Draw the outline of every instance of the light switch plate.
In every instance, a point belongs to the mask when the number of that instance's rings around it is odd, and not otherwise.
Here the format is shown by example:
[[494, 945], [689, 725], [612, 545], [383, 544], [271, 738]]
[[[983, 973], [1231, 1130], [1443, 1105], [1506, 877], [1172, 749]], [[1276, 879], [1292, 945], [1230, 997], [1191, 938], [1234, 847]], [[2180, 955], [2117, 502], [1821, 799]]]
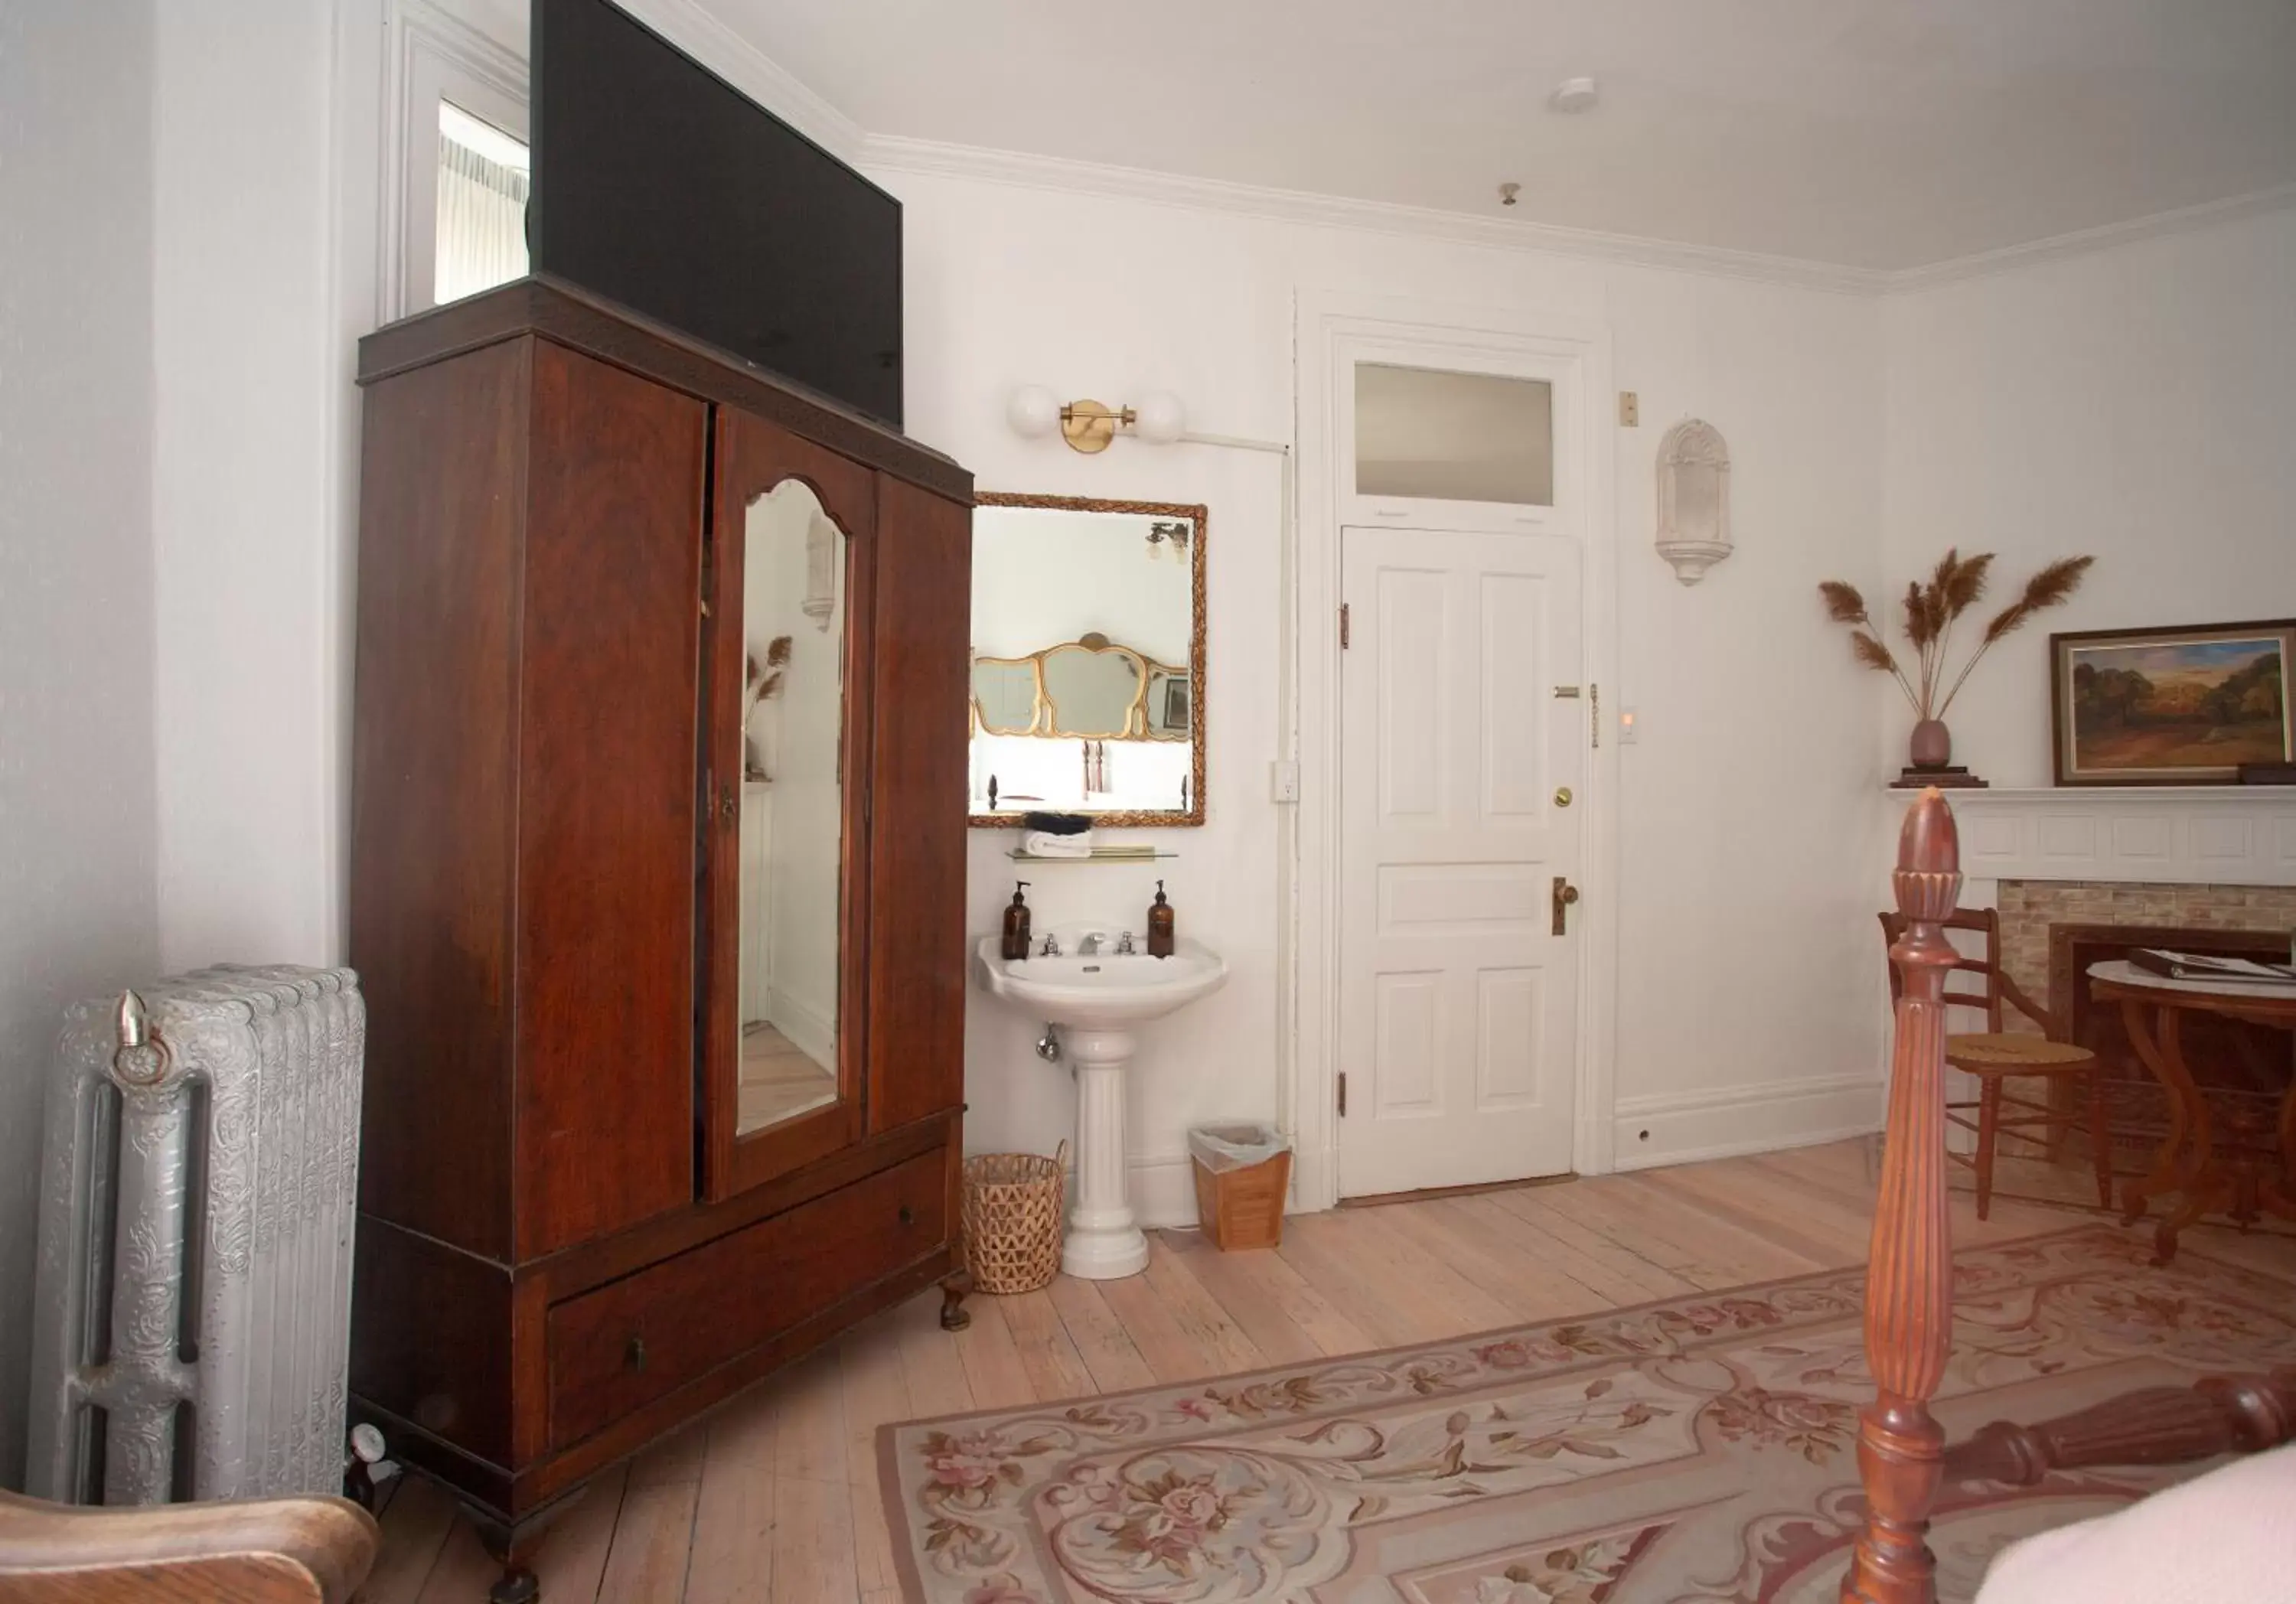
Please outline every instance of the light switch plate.
[[1300, 769], [1297, 761], [1277, 760], [1271, 763], [1270, 769], [1271, 799], [1277, 803], [1297, 803], [1300, 799]]

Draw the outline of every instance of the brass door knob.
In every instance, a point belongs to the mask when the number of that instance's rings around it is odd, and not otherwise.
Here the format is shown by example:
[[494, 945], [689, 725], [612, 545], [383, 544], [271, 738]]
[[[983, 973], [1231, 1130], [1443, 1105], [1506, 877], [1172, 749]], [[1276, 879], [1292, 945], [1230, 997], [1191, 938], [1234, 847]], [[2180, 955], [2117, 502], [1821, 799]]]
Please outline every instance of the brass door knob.
[[1564, 808], [1570, 806], [1574, 798], [1572, 790], [1566, 786], [1558, 788], [1554, 794], [1554, 806]]
[[1567, 934], [1566, 913], [1568, 907], [1579, 900], [1579, 890], [1569, 882], [1565, 876], [1554, 876], [1552, 887], [1552, 933], [1558, 937]]

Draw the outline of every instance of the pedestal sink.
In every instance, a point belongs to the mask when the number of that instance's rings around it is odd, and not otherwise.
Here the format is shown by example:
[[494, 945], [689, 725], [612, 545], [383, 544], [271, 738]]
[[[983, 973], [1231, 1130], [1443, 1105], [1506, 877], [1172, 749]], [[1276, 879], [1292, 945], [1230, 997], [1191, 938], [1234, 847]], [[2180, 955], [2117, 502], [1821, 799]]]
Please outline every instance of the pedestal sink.
[[1052, 931], [1063, 955], [1008, 960], [1000, 956], [1000, 937], [986, 937], [977, 948], [987, 989], [1023, 1013], [1060, 1027], [1062, 1043], [1075, 1068], [1078, 1092], [1075, 1193], [1062, 1256], [1063, 1271], [1084, 1279], [1114, 1279], [1138, 1273], [1146, 1267], [1149, 1250], [1127, 1199], [1124, 1072], [1135, 1054], [1138, 1027], [1220, 987], [1227, 975], [1225, 961], [1198, 942], [1183, 938], [1167, 959], [1117, 953], [1115, 933], [1086, 924]]

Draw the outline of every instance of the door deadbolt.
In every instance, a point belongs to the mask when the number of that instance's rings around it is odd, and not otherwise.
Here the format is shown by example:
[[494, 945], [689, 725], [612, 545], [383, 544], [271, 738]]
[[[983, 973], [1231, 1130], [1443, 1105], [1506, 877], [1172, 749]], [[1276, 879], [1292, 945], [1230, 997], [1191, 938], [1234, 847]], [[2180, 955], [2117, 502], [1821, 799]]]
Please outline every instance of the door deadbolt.
[[1573, 792], [1570, 787], [1558, 787], [1554, 795], [1554, 805], [1559, 807], [1567, 808], [1571, 806], [1573, 799]]
[[1568, 907], [1579, 900], [1579, 890], [1569, 882], [1565, 876], [1554, 876], [1552, 887], [1552, 933], [1559, 937], [1567, 934], [1566, 913]]

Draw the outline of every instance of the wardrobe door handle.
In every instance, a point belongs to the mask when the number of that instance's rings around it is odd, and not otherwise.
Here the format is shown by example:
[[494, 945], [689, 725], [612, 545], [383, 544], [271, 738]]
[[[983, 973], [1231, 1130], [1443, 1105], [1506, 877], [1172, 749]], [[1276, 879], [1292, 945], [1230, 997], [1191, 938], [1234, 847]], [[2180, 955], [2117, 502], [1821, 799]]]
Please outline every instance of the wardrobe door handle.
[[638, 1373], [644, 1372], [646, 1363], [646, 1347], [642, 1336], [633, 1335], [628, 1340], [625, 1351], [625, 1360], [626, 1367]]
[[913, 1208], [906, 1205], [902, 1205], [898, 1211], [898, 1223], [905, 1227], [912, 1225], [915, 1223], [915, 1216]]

